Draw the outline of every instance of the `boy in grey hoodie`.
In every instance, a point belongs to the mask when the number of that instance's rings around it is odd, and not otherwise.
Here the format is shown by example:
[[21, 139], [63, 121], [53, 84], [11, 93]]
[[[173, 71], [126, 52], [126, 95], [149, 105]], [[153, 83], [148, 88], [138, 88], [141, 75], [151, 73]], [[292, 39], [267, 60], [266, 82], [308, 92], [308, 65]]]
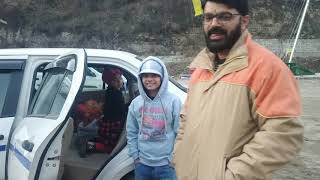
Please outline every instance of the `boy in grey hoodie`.
[[129, 107], [127, 119], [127, 138], [129, 150], [129, 155], [134, 159], [135, 165], [135, 180], [151, 180], [155, 179], [166, 180], [175, 180], [176, 178], [175, 171], [171, 165], [173, 148], [179, 125], [179, 116], [181, 108], [181, 102], [178, 96], [168, 92], [168, 73], [166, 68], [160, 59], [150, 56], [143, 61], [139, 69], [138, 87], [139, 89], [140, 95], [133, 100]]

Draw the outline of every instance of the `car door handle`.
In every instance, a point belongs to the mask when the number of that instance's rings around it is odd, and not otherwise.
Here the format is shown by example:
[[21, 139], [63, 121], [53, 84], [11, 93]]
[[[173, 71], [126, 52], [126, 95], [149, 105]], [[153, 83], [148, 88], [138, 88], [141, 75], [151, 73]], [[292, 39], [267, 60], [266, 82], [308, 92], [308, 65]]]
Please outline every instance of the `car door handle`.
[[24, 149], [30, 152], [33, 150], [34, 144], [34, 143], [27, 141], [29, 140], [24, 140], [22, 144], [23, 149]]
[[0, 135], [0, 140], [4, 140], [4, 135]]

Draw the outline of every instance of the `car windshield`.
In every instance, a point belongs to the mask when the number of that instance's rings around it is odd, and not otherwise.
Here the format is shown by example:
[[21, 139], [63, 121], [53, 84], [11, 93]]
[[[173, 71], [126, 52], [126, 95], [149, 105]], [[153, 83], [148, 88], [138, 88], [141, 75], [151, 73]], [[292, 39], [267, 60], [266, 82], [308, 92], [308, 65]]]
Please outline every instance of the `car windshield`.
[[171, 77], [169, 78], [170, 82], [171, 82], [180, 89], [185, 92], [187, 92], [187, 88], [179, 83], [179, 82], [174, 79], [174, 78]]

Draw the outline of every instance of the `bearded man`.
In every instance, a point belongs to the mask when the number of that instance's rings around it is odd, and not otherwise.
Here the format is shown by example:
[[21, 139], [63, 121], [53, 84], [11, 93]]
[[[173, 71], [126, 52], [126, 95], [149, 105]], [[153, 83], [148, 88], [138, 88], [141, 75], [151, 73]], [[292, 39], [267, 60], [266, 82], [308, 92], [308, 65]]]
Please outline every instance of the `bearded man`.
[[292, 73], [278, 57], [268, 50], [253, 41], [248, 31], [249, 17], [248, 0], [206, 0], [201, 2], [204, 10], [203, 19], [203, 28], [207, 47], [198, 54], [190, 66], [192, 74], [189, 84], [188, 96], [181, 114], [180, 127], [175, 146], [173, 163], [179, 180], [258, 180], [271, 179], [272, 173], [294, 158], [302, 147], [303, 139], [303, 127], [298, 119], [301, 112], [301, 101], [296, 81]]

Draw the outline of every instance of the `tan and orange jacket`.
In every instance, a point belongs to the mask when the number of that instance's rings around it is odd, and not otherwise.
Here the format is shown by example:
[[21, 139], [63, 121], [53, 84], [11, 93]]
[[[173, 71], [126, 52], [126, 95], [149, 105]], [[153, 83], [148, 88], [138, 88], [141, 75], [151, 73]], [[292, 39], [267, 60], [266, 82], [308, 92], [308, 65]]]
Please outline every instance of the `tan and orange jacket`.
[[294, 158], [301, 148], [303, 143], [303, 127], [298, 120], [301, 110], [301, 101], [295, 78], [285, 64], [275, 55], [252, 40], [250, 34], [246, 31], [230, 51], [225, 63], [218, 67], [217, 72], [213, 71], [215, 56], [206, 49], [201, 51], [190, 66], [193, 72], [190, 79], [188, 95], [184, 108], [181, 114], [180, 128], [174, 151], [174, 162], [179, 180], [258, 180], [271, 179], [272, 172]]

